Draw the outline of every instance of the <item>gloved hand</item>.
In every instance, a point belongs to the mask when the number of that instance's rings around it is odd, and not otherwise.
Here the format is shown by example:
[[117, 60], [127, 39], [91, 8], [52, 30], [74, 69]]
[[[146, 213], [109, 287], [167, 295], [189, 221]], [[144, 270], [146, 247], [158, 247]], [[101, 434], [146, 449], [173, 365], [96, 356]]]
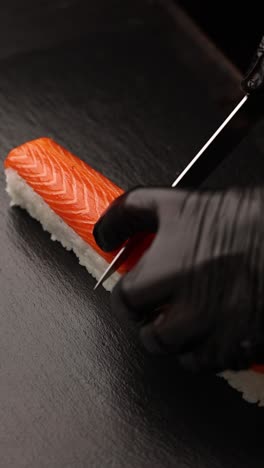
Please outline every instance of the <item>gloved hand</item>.
[[238, 369], [247, 368], [254, 362], [264, 362], [264, 192], [260, 189], [219, 193], [201, 193], [158, 188], [139, 188], [124, 194], [113, 203], [95, 226], [94, 235], [99, 246], [106, 251], [114, 250], [130, 237], [141, 231], [156, 232], [153, 243], [133, 269], [121, 279], [112, 292], [112, 306], [114, 311], [133, 319], [137, 322], [141, 339], [146, 349], [155, 353], [174, 353], [177, 361], [189, 369], [219, 371], [226, 369]]

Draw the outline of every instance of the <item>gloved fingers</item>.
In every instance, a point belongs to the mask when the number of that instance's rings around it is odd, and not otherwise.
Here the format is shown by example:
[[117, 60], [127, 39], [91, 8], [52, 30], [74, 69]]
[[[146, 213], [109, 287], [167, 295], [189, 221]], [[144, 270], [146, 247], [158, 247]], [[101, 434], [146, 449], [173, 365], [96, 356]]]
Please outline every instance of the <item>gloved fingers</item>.
[[[177, 358], [178, 363], [187, 370], [196, 372], [207, 371], [220, 372], [229, 369], [235, 370], [248, 369], [254, 361], [255, 351], [255, 344], [252, 338], [248, 327], [234, 326], [233, 320], [230, 324], [226, 315], [220, 324], [214, 327], [203, 342], [199, 346], [195, 347], [189, 352], [181, 354]], [[248, 313], [244, 310], [240, 310], [240, 314], [244, 316]], [[232, 316], [232, 309], [227, 315]]]
[[[159, 267], [160, 257], [159, 240], [158, 234], [149, 248], [130, 272], [129, 272], [122, 278], [112, 292], [112, 306], [114, 310], [131, 319], [138, 321], [145, 321], [157, 315], [159, 309], [163, 304], [168, 302], [172, 294], [170, 283], [166, 280], [166, 276], [161, 277]], [[123, 306], [120, 308], [120, 303]]]
[[201, 320], [201, 315], [195, 310], [195, 306], [190, 303], [185, 302], [179, 303], [169, 306], [153, 321], [143, 326], [140, 331], [140, 338], [145, 348], [151, 353], [166, 353], [180, 354], [190, 352], [203, 342], [209, 334], [212, 324], [208, 321]]
[[156, 190], [145, 188], [139, 188], [130, 191], [122, 195], [114, 201], [106, 211], [100, 218], [95, 225], [93, 233], [96, 241], [100, 248], [105, 251], [113, 251], [126, 241], [130, 237], [139, 232], [156, 232], [158, 225], [158, 209], [156, 201]]
[[159, 308], [157, 307], [152, 309], [141, 311], [133, 309], [129, 303], [128, 304], [127, 299], [124, 294], [122, 286], [122, 280], [120, 280], [115, 287], [112, 292], [111, 297], [111, 307], [114, 313], [118, 316], [121, 321], [125, 323], [128, 319], [136, 322], [141, 323], [145, 321], [147, 316], [149, 318], [150, 314], [154, 315], [158, 314]]
[[263, 58], [264, 52], [264, 36], [263, 36], [251, 62], [249, 69], [246, 74], [245, 78], [242, 80], [241, 84], [242, 88], [246, 93], [250, 93], [258, 90], [263, 87], [264, 81], [264, 62]]
[[250, 368], [254, 361], [254, 359], [249, 356], [244, 354], [242, 349], [239, 347], [232, 353], [230, 348], [230, 353], [223, 353], [220, 349], [214, 353], [210, 348], [210, 346], [206, 341], [202, 346], [195, 349], [191, 352], [182, 354], [177, 357], [177, 363], [186, 370], [194, 372], [222, 372], [226, 370], [233, 370], [237, 371]]
[[[120, 281], [119, 287], [117, 291], [122, 294], [127, 306], [128, 312], [128, 316], [137, 320], [149, 320], [158, 314], [157, 310], [165, 304], [170, 304], [173, 297], [177, 294], [177, 290], [180, 290], [180, 295], [182, 295], [183, 288], [182, 279], [175, 279], [175, 271], [177, 268], [177, 254], [175, 251], [175, 260], [171, 254], [167, 259], [164, 250], [164, 241], [158, 232], [151, 245], [143, 255], [133, 269], [126, 274]], [[113, 291], [114, 296], [117, 293]]]

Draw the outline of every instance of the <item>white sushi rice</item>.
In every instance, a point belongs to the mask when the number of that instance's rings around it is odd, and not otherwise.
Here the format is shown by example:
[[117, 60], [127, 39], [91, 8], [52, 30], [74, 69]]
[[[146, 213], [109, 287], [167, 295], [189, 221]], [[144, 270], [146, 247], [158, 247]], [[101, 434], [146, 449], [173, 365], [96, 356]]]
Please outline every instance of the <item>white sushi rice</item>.
[[240, 392], [241, 392], [243, 398], [249, 403], [254, 403], [261, 407], [264, 407], [264, 374], [256, 372], [252, 370], [245, 370], [241, 371], [226, 371], [217, 375], [224, 378], [229, 384], [233, 388]]
[[[58, 241], [68, 250], [72, 250], [78, 258], [81, 265], [85, 267], [90, 274], [97, 280], [98, 280], [109, 264], [70, 227], [52, 210], [49, 206], [26, 182], [15, 170], [9, 168], [5, 170], [7, 187], [6, 185], [6, 190], [11, 198], [11, 206], [19, 206], [27, 211], [33, 218], [40, 222], [44, 230], [50, 233], [52, 241]], [[106, 290], [111, 291], [114, 286], [120, 278], [120, 273], [114, 272], [103, 284]]]

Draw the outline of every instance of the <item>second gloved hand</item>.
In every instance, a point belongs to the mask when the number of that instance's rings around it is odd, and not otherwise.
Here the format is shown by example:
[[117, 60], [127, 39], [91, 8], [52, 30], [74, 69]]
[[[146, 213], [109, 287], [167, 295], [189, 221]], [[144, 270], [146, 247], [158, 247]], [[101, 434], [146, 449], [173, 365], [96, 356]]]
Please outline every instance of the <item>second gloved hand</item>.
[[159, 188], [139, 188], [125, 194], [115, 201], [95, 226], [94, 235], [99, 246], [106, 251], [114, 250], [135, 233], [144, 231], [156, 233], [154, 241], [135, 267], [119, 281], [112, 293], [112, 304], [113, 310], [136, 321], [139, 326], [141, 339], [146, 349], [156, 353], [174, 353], [178, 362], [194, 370], [210, 370], [239, 369], [248, 367], [254, 362], [264, 361], [264, 270], [264, 195], [260, 189], [241, 192], [231, 191], [224, 193], [198, 193]]

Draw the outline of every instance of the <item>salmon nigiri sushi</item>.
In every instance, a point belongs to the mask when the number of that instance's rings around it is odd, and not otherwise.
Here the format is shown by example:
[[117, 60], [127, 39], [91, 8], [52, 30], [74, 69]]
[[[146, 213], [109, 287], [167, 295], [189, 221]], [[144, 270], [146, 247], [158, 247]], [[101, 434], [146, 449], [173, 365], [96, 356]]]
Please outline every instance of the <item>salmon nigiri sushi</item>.
[[[11, 204], [19, 206], [27, 210], [30, 215], [41, 223], [44, 229], [50, 233], [53, 241], [58, 240], [66, 249], [74, 251], [80, 263], [98, 280], [114, 257], [117, 252], [107, 253], [103, 252], [96, 244], [93, 235], [93, 229], [96, 222], [111, 202], [123, 193], [122, 189], [74, 155], [49, 138], [41, 138], [22, 145], [12, 150], [7, 157], [4, 163], [7, 183], [7, 191], [12, 199]], [[254, 365], [251, 369], [237, 372], [226, 371], [221, 374], [229, 383], [233, 387], [242, 392], [245, 399], [250, 402], [257, 402], [264, 407], [264, 365]], [[141, 237], [137, 247], [113, 275], [103, 283], [104, 287], [110, 291], [122, 275], [132, 268], [152, 241], [153, 236]]]
[[[101, 215], [113, 200], [122, 194], [123, 190], [83, 161], [49, 138], [41, 138], [26, 143], [12, 150], [7, 157], [4, 162], [7, 184], [7, 191], [11, 198], [11, 204], [19, 206], [27, 210], [30, 215], [41, 223], [44, 229], [50, 233], [52, 241], [58, 240], [67, 250], [73, 250], [82, 265], [98, 280], [114, 257], [117, 252], [105, 253], [97, 245], [93, 236], [93, 229], [94, 225]], [[135, 254], [131, 256], [104, 282], [104, 286], [107, 290], [111, 290], [122, 274], [130, 270], [144, 250], [144, 241]]]

